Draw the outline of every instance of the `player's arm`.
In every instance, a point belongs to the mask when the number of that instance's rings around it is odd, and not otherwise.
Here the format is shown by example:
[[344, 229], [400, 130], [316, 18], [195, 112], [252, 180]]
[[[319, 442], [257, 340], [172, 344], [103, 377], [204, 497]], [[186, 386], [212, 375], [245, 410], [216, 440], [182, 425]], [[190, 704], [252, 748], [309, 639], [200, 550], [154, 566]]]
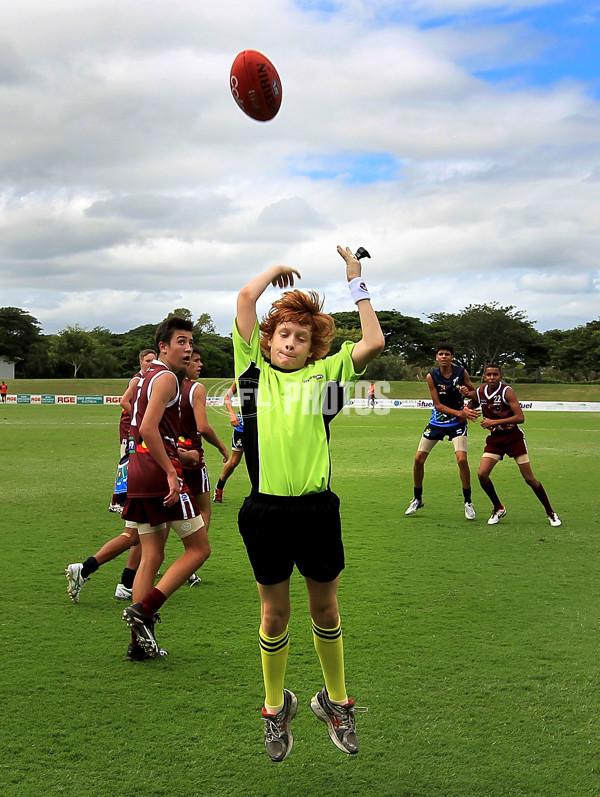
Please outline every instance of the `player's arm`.
[[459, 391], [463, 397], [473, 400], [476, 398], [476, 388], [473, 384], [471, 379], [468, 373], [465, 368], [463, 377], [464, 379], [464, 384], [459, 386]]
[[125, 392], [119, 403], [122, 408], [131, 416], [132, 406], [136, 388], [139, 380], [137, 376], [131, 379]]
[[[357, 306], [361, 325], [362, 337], [353, 348], [352, 355], [355, 371], [360, 372], [384, 350], [385, 340], [377, 317], [371, 303], [370, 298], [366, 297], [357, 301]], [[354, 279], [363, 275], [360, 262], [351, 251], [349, 247], [343, 248], [338, 245], [337, 250], [346, 263], [346, 276], [349, 283]]]
[[238, 332], [244, 341], [249, 344], [257, 320], [256, 309], [256, 304], [258, 300], [270, 284], [284, 288], [294, 286], [294, 275], [300, 278], [300, 274], [297, 270], [287, 266], [277, 265], [268, 269], [253, 279], [243, 287], [238, 295], [236, 320]]
[[499, 419], [488, 419], [484, 418], [480, 424], [485, 429], [500, 425], [523, 424], [525, 419], [523, 411], [519, 403], [514, 390], [510, 387], [508, 387], [505, 394], [505, 398], [514, 414], [514, 415]]
[[165, 506], [172, 506], [179, 498], [180, 490], [178, 474], [166, 451], [159, 429], [159, 425], [167, 405], [177, 395], [177, 384], [175, 374], [170, 373], [155, 379], [153, 385], [149, 401], [140, 426], [140, 432], [149, 452], [158, 464], [165, 472], [167, 476], [169, 491], [164, 500]]
[[229, 413], [231, 425], [235, 427], [239, 426], [239, 419], [231, 400], [233, 396], [237, 393], [237, 385], [235, 381], [234, 381], [231, 386], [226, 393], [224, 397], [224, 403]]
[[197, 430], [207, 442], [217, 448], [221, 454], [225, 463], [229, 457], [229, 450], [219, 438], [208, 420], [206, 410], [206, 389], [203, 385], [199, 383], [193, 394], [193, 409]]
[[475, 420], [478, 416], [477, 411], [469, 406], [459, 410], [443, 405], [439, 398], [439, 394], [431, 374], [427, 374], [427, 383], [434, 406], [437, 412], [456, 417], [457, 418], [462, 421], [466, 420], [469, 421]]

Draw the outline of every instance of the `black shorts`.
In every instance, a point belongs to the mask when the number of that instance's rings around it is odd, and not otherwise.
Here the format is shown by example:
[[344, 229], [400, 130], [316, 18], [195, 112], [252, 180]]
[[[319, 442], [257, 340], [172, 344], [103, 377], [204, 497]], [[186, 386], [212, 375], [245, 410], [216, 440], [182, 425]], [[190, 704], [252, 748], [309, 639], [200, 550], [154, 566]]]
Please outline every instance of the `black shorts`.
[[429, 440], [436, 441], [441, 441], [446, 435], [451, 442], [455, 437], [467, 436], [467, 424], [465, 423], [449, 427], [445, 427], [430, 425], [428, 425], [424, 431], [422, 436]]
[[244, 447], [243, 442], [243, 431], [239, 431], [236, 427], [233, 432], [232, 437], [232, 450], [243, 451]]
[[263, 585], [273, 585], [287, 580], [291, 576], [295, 564], [303, 576], [321, 583], [333, 581], [344, 568], [344, 552], [341, 533], [340, 504], [339, 497], [330, 491], [306, 495], [287, 497], [253, 493], [246, 498], [238, 514], [238, 526], [246, 547], [256, 581]]

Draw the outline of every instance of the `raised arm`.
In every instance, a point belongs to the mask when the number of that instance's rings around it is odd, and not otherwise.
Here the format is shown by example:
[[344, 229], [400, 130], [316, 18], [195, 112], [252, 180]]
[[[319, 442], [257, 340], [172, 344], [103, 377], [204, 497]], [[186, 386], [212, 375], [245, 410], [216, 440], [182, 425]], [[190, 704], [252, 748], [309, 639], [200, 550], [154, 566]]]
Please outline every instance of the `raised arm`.
[[256, 304], [259, 298], [270, 284], [281, 288], [294, 287], [294, 275], [300, 278], [300, 274], [297, 270], [287, 266], [277, 265], [268, 269], [253, 279], [242, 288], [238, 296], [236, 321], [239, 334], [248, 344], [257, 320], [256, 309]]
[[[355, 345], [352, 352], [352, 358], [356, 372], [362, 371], [366, 366], [370, 362], [382, 352], [385, 345], [385, 340], [377, 317], [367, 294], [363, 297], [355, 299], [357, 306], [361, 325], [362, 337]], [[346, 272], [348, 283], [362, 275], [361, 264], [348, 247], [344, 248], [338, 245], [337, 250], [346, 263]]]

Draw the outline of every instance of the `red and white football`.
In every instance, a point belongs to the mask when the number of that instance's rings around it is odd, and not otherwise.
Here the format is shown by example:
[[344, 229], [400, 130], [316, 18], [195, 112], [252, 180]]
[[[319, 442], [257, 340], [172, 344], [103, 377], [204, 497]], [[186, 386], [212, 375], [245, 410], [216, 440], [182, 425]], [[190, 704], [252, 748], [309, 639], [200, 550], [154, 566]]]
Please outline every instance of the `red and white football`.
[[246, 50], [239, 53], [236, 57], [231, 68], [230, 77], [230, 86], [233, 97], [241, 109], [249, 116], [258, 121], [265, 122], [274, 118], [278, 112], [282, 101], [282, 87], [280, 78], [274, 66], [268, 58], [256, 50]]

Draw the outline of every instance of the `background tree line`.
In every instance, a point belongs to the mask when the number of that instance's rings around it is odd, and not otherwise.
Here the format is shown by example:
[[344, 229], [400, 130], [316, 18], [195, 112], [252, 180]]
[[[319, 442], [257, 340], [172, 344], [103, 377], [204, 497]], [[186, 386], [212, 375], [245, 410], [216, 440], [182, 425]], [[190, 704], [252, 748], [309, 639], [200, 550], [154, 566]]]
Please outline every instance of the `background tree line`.
[[[432, 366], [436, 342], [447, 339], [454, 344], [455, 358], [475, 377], [487, 363], [496, 362], [503, 366], [506, 376], [515, 381], [591, 382], [600, 380], [600, 319], [572, 329], [538, 332], [523, 311], [493, 303], [488, 305], [470, 305], [458, 313], [434, 313], [426, 321], [404, 315], [395, 310], [377, 312], [386, 340], [385, 353], [368, 367], [366, 378], [392, 380], [422, 380]], [[139, 350], [154, 347], [154, 332], [159, 322], [143, 325], [124, 333], [114, 333], [103, 327], [88, 329], [77, 324], [50, 335], [43, 334], [38, 320], [21, 308], [3, 307], [0, 311], [0, 355], [14, 362], [17, 378], [128, 378], [137, 367]], [[219, 335], [209, 314], [204, 312], [195, 320], [188, 308], [176, 308], [168, 316], [181, 316], [194, 322], [194, 339], [203, 351], [204, 377], [229, 377], [234, 374], [232, 337]], [[359, 340], [360, 325], [357, 311], [333, 313], [338, 331], [332, 345], [332, 353], [338, 350], [344, 340]]]

